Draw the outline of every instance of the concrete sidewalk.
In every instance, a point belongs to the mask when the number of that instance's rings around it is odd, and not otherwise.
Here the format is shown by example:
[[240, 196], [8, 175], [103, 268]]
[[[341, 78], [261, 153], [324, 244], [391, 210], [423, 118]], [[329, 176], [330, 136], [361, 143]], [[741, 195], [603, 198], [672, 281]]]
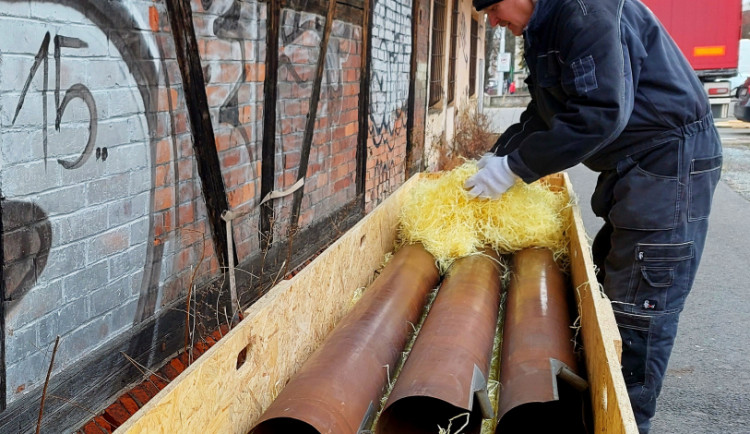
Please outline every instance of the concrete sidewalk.
[[509, 126], [516, 122], [520, 119], [520, 116], [525, 109], [525, 106], [515, 107], [489, 107], [485, 106], [483, 112], [488, 118], [490, 125], [490, 130], [495, 133], [501, 133]]

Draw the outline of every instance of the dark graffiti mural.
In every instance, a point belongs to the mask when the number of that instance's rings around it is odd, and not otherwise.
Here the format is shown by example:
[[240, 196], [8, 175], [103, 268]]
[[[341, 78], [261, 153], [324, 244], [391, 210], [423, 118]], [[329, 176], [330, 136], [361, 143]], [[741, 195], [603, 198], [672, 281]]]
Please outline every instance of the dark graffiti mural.
[[410, 74], [411, 37], [411, 15], [403, 15], [401, 11], [411, 9], [406, 7], [408, 3], [403, 4], [396, 0], [383, 0], [375, 2], [374, 11], [374, 28], [385, 29], [373, 32], [372, 49], [370, 108], [370, 135], [376, 147], [386, 145], [392, 152], [394, 144], [389, 143], [391, 138], [404, 135], [402, 129], [405, 125], [405, 116], [408, 101]]
[[[214, 20], [213, 29], [215, 35], [221, 39], [235, 41], [240, 48], [241, 54], [240, 74], [237, 80], [224, 103], [221, 105], [219, 119], [220, 122], [230, 124], [236, 127], [240, 126], [238, 93], [241, 86], [247, 79], [247, 75], [245, 65], [247, 61], [244, 40], [254, 36], [249, 34], [251, 31], [241, 24], [243, 7], [243, 3], [239, 1], [233, 1], [229, 7], [223, 14]], [[249, 139], [244, 129], [239, 129], [246, 144], [249, 145]], [[247, 148], [250, 153], [252, 148]]]
[[37, 279], [44, 270], [50, 250], [52, 240], [51, 225], [44, 210], [33, 203], [9, 200], [5, 200], [2, 204], [4, 239], [4, 244], [8, 246], [5, 250], [4, 262], [17, 264], [5, 270], [5, 302], [11, 302], [20, 298], [37, 283]]
[[[254, 10], [256, 3], [244, 2], [234, 0], [223, 13], [213, 21], [213, 32], [218, 38], [236, 43], [240, 50], [240, 71], [238, 77], [225, 101], [221, 105], [219, 112], [219, 122], [228, 124], [233, 126], [244, 142], [249, 161], [253, 161], [257, 159], [253, 144], [246, 128], [242, 127], [242, 123], [240, 119], [240, 111], [239, 92], [248, 79], [246, 66], [248, 62], [245, 41], [257, 39], [257, 14]], [[258, 176], [253, 165], [253, 179]], [[210, 7], [211, 2], [206, 2], [203, 7]]]

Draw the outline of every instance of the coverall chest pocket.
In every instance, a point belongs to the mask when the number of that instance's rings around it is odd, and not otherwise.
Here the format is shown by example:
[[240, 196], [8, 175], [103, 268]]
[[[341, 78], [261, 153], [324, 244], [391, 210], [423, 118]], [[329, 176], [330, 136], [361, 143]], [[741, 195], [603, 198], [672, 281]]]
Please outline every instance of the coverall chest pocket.
[[[542, 91], [551, 96], [559, 103], [565, 102], [565, 93], [562, 84], [562, 66], [558, 60], [555, 52], [546, 53], [538, 55], [536, 60], [537, 80], [538, 85]], [[544, 99], [548, 101], [549, 97]]]
[[675, 244], [639, 244], [636, 249], [636, 259], [633, 272], [631, 298], [637, 309], [644, 312], [678, 311], [682, 309], [687, 294], [686, 290], [689, 286], [686, 281], [690, 275], [691, 260], [694, 255], [693, 242]]

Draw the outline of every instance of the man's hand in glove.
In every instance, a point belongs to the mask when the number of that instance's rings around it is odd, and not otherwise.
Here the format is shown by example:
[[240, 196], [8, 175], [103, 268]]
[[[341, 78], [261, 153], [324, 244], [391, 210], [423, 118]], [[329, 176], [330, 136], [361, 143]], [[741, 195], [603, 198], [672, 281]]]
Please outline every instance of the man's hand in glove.
[[479, 169], [477, 173], [465, 181], [464, 188], [468, 191], [468, 195], [473, 198], [497, 199], [511, 187], [519, 177], [512, 172], [508, 165], [508, 161], [507, 156], [500, 157], [490, 153], [486, 153], [477, 163]]

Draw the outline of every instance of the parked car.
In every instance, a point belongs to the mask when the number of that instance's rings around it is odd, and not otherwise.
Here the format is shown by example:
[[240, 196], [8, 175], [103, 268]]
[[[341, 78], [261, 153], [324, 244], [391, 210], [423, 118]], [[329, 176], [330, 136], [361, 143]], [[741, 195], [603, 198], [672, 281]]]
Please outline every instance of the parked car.
[[744, 83], [735, 89], [734, 98], [734, 116], [739, 120], [750, 122], [750, 77], [748, 77]]

